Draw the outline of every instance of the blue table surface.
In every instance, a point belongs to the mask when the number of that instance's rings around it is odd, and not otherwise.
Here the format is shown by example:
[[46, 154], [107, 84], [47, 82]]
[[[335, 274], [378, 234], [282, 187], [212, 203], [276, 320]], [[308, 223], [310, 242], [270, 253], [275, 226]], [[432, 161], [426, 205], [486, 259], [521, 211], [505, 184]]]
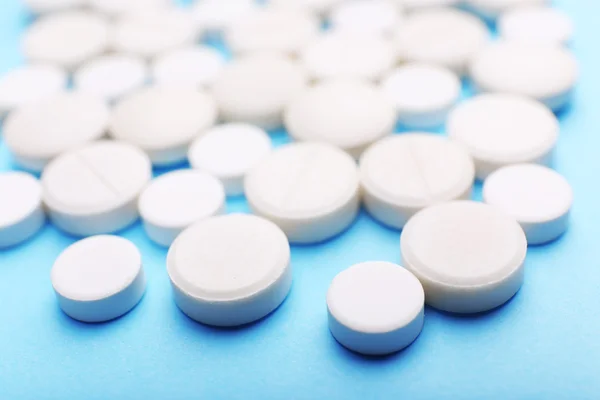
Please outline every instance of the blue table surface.
[[[599, 228], [600, 116], [600, 55], [598, 51], [600, 2], [593, 0], [555, 0], [555, 4], [573, 16], [577, 30], [573, 48], [581, 64], [581, 77], [572, 107], [560, 115], [562, 129], [555, 168], [570, 180], [576, 196], [570, 231], [554, 244], [529, 249], [525, 286], [506, 306], [479, 316], [461, 317], [426, 309], [425, 327], [416, 342], [406, 350], [387, 358], [365, 358], [349, 352], [336, 343], [327, 329], [325, 294], [334, 275], [356, 262], [375, 260], [399, 261], [399, 232], [382, 227], [363, 212], [350, 229], [339, 237], [317, 246], [292, 246], [294, 285], [286, 302], [268, 318], [247, 327], [227, 330], [205, 327], [185, 317], [174, 305], [165, 264], [166, 250], [150, 244], [139, 223], [121, 233], [140, 247], [148, 280], [146, 296], [132, 312], [110, 323], [90, 325], [73, 321], [59, 310], [50, 282], [49, 272], [57, 255], [74, 240], [48, 224], [35, 238], [18, 247], [0, 252], [0, 399], [239, 399], [375, 399], [386, 398], [409, 399], [600, 399], [600, 301]], [[16, 0], [0, 1], [0, 73], [22, 63], [18, 42], [27, 17]], [[0, 136], [0, 172], [15, 168]], [[249, 211], [244, 199], [229, 200], [228, 211]], [[282, 131], [273, 135], [277, 144], [289, 140]]]

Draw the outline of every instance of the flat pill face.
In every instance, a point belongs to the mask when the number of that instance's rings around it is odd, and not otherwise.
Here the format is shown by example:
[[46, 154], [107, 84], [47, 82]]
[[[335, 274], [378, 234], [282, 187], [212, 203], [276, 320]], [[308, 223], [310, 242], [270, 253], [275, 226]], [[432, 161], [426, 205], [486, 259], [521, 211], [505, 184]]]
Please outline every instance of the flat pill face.
[[354, 0], [342, 3], [333, 10], [331, 14], [331, 24], [333, 29], [337, 31], [347, 31], [362, 34], [388, 35], [392, 33], [397, 24], [401, 23], [401, 17], [400, 8], [396, 5], [394, 1], [386, 0]]
[[0, 196], [0, 230], [19, 223], [27, 218], [41, 206], [41, 186], [38, 180], [31, 175], [21, 172], [5, 172], [0, 174], [0, 193], [4, 193], [5, 195]]
[[550, 7], [529, 6], [531, 7], [519, 7], [504, 14], [500, 19], [498, 25], [500, 34], [504, 39], [523, 41], [535, 43], [558, 44], [568, 44], [573, 36], [573, 23], [569, 16], [560, 10]]
[[227, 1], [217, 0], [205, 0], [195, 4], [193, 8], [193, 14], [197, 25], [201, 30], [211, 32], [221, 32], [227, 29], [234, 23], [244, 17], [249, 13], [257, 10], [257, 3], [252, 0], [231, 0]]
[[217, 51], [211, 48], [205, 47], [188, 47], [174, 50], [163, 55], [156, 59], [152, 67], [152, 71], [155, 84], [159, 85], [185, 87], [190, 88], [201, 88], [211, 86], [223, 68], [225, 63], [223, 56]]

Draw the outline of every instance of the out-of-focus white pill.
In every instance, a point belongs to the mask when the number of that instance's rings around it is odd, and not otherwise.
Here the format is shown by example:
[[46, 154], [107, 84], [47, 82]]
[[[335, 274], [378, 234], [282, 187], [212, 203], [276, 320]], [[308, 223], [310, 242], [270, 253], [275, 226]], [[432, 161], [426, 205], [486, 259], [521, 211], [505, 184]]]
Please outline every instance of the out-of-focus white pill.
[[492, 20], [495, 19], [504, 13], [510, 10], [526, 6], [541, 5], [548, 4], [552, 0], [465, 0], [465, 5], [471, 10], [472, 10], [484, 18]]
[[461, 0], [396, 0], [396, 2], [408, 12], [413, 12], [423, 10], [429, 8], [447, 7], [460, 5]]
[[193, 16], [198, 27], [204, 32], [211, 34], [220, 34], [230, 28], [232, 24], [243, 18], [248, 14], [259, 9], [258, 4], [253, 0], [203, 0], [196, 3], [193, 7]]
[[170, 86], [175, 86], [191, 88], [205, 88], [211, 86], [222, 70], [225, 64], [225, 60], [221, 53], [214, 49], [207, 47], [196, 46], [178, 49], [168, 52], [157, 58], [152, 65], [152, 73], [155, 85]]
[[111, 17], [119, 17], [129, 14], [133, 14], [151, 11], [161, 11], [170, 8], [173, 4], [172, 0], [87, 0], [93, 10], [104, 14]]
[[286, 8], [292, 11], [298, 11], [307, 12], [320, 17], [326, 17], [332, 10], [335, 6], [340, 4], [346, 0], [270, 0], [268, 3], [269, 7], [278, 8]]
[[80, 8], [87, 5], [87, 0], [23, 0], [24, 6], [32, 13], [36, 15], [46, 14], [47, 13], [63, 11], [71, 9]]
[[527, 42], [565, 45], [571, 41], [574, 29], [572, 20], [566, 13], [558, 9], [550, 7], [544, 7], [532, 6], [530, 7], [520, 7], [503, 14], [498, 23], [498, 28], [501, 37], [510, 40], [527, 41]]
[[352, 0], [342, 3], [333, 10], [330, 17], [332, 29], [339, 31], [346, 31], [359, 34], [391, 35], [401, 22], [402, 16], [400, 11], [400, 7], [391, 0]]

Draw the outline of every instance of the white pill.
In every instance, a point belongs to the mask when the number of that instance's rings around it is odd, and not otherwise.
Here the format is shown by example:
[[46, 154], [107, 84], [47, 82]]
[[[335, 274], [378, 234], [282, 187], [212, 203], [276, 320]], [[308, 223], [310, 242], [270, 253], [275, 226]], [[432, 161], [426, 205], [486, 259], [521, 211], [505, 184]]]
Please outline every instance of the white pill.
[[22, 49], [24, 57], [30, 62], [36, 62], [53, 64], [67, 68], [72, 69], [77, 67], [86, 61], [103, 53], [107, 50], [109, 45], [110, 27], [109, 23], [100, 16], [93, 13], [82, 11], [66, 11], [44, 17], [34, 22], [22, 36]]
[[292, 281], [292, 272], [290, 264], [290, 249], [286, 238], [282, 231], [273, 223], [255, 216], [238, 214], [210, 218], [199, 222], [184, 231], [175, 241], [169, 251], [167, 258], [167, 270], [172, 284], [175, 302], [182, 311], [192, 319], [205, 324], [219, 326], [237, 326], [253, 322], [266, 316], [277, 308], [285, 299], [290, 289]]
[[83, 7], [87, 4], [87, 0], [23, 0], [22, 2], [27, 9], [32, 13], [38, 15], [54, 12], [64, 11], [66, 10]]
[[489, 19], [496, 19], [497, 17], [510, 10], [526, 6], [550, 4], [551, 0], [465, 0], [466, 6], [483, 17]]
[[66, 90], [68, 79], [67, 73], [62, 69], [52, 65], [34, 64], [20, 67], [10, 71], [0, 78], [0, 117], [17, 108], [46, 99]]
[[153, 87], [136, 92], [119, 102], [113, 112], [109, 129], [110, 133], [114, 138], [132, 143], [147, 152], [154, 165], [169, 165], [183, 161], [187, 155], [188, 148], [192, 141], [215, 123], [217, 116], [217, 111], [215, 103], [211, 96], [203, 92], [190, 88]]
[[364, 204], [368, 212], [379, 221], [386, 225], [401, 229], [414, 214], [422, 209], [436, 204], [453, 200], [470, 198], [475, 172], [473, 161], [464, 147], [442, 136], [424, 133], [407, 133], [386, 138], [378, 142], [365, 151], [360, 160], [360, 173]]
[[209, 130], [191, 145], [188, 155], [190, 165], [194, 168], [208, 172], [220, 180], [224, 186], [226, 194], [232, 196], [244, 194], [244, 180], [247, 173], [271, 152], [272, 148], [271, 141], [267, 133], [263, 130], [252, 125], [237, 123], [231, 123], [218, 126]]
[[348, 227], [356, 217], [359, 206], [359, 184], [357, 167], [354, 160], [346, 153], [328, 144], [307, 142], [291, 144], [278, 148], [260, 163], [246, 176], [245, 191], [247, 199], [253, 212], [273, 221], [284, 231], [291, 242], [300, 243], [313, 243], [323, 241], [340, 233]]
[[569, 16], [563, 11], [549, 7], [544, 7], [532, 6], [530, 7], [520, 7], [503, 14], [498, 23], [498, 29], [502, 37], [509, 40], [516, 40], [536, 43], [559, 44], [569, 44], [573, 35], [573, 22]]
[[393, 67], [396, 61], [396, 52], [391, 42], [381, 37], [370, 35], [360, 35], [347, 32], [331, 32], [323, 35], [306, 48], [301, 57], [302, 63], [312, 79], [319, 80], [334, 78], [353, 78], [371, 80], [378, 80]]
[[401, 22], [402, 16], [400, 9], [392, 0], [353, 0], [342, 3], [334, 9], [331, 15], [330, 20], [332, 28], [337, 31], [347, 31], [360, 34], [391, 35]]
[[477, 96], [462, 103], [453, 110], [448, 118], [447, 131], [450, 137], [465, 145], [474, 159], [478, 179], [485, 179], [490, 173], [503, 166], [520, 163], [536, 163], [549, 166], [552, 162], [553, 154], [560, 128], [558, 121], [552, 112], [542, 104], [524, 97], [506, 94], [485, 94]]
[[486, 203], [499, 208], [515, 218], [521, 224], [530, 245], [543, 244], [556, 239], [566, 231], [569, 220], [569, 215], [573, 200], [573, 195], [571, 187], [565, 178], [549, 168], [533, 164], [520, 164], [502, 168], [492, 174], [485, 180], [483, 188], [483, 198]]
[[216, 178], [205, 172], [190, 170], [177, 170], [161, 176], [153, 180], [140, 196], [138, 206], [144, 224], [144, 228], [149, 238], [158, 244], [165, 246], [170, 246], [174, 239], [186, 228], [198, 221], [224, 212], [225, 206], [225, 194], [223, 186]]
[[130, 93], [144, 86], [148, 78], [149, 73], [144, 61], [136, 57], [125, 55], [113, 54], [94, 59], [89, 61], [76, 71], [73, 78], [75, 90], [96, 96], [109, 102], [113, 102]]
[[304, 71], [299, 65], [283, 56], [262, 54], [238, 58], [226, 66], [213, 85], [213, 92], [223, 120], [231, 122], [243, 122], [259, 126], [265, 129], [273, 129], [282, 126], [283, 111], [290, 101], [307, 86], [307, 77]]
[[290, 135], [296, 140], [326, 142], [334, 145], [348, 152], [357, 159], [365, 148], [374, 142], [392, 132], [396, 122], [396, 114], [392, 104], [378, 87], [370, 83], [357, 80], [331, 80], [312, 87], [296, 97], [286, 109], [284, 118], [286, 127]]
[[96, 11], [112, 17], [118, 17], [130, 14], [134, 14], [144, 12], [151, 10], [164, 10], [172, 6], [172, 0], [87, 0], [91, 8]]
[[285, 8], [294, 11], [298, 11], [307, 12], [322, 17], [327, 16], [332, 10], [336, 6], [344, 2], [346, 0], [269, 0], [268, 3], [270, 7]]
[[51, 280], [61, 309], [69, 316], [74, 319], [85, 322], [105, 322], [119, 317], [127, 313], [139, 303], [145, 291], [146, 281], [140, 252], [134, 244], [128, 240], [120, 237], [108, 235], [100, 235], [81, 240], [70, 246], [61, 253], [53, 265], [51, 272]]
[[489, 32], [484, 23], [476, 17], [465, 12], [449, 8], [436, 8], [415, 13], [406, 18], [404, 22], [399, 28], [397, 36], [397, 44], [400, 57], [406, 61], [431, 63], [446, 67], [461, 75], [465, 73], [468, 65], [472, 58], [484, 48], [489, 39]]
[[309, 14], [282, 9], [267, 8], [247, 15], [234, 23], [227, 31], [225, 37], [227, 43], [235, 54], [241, 54], [261, 52], [276, 52], [288, 55], [296, 55], [318, 36], [319, 30], [318, 20]]
[[222, 70], [225, 64], [224, 56], [218, 51], [208, 47], [198, 46], [178, 49], [168, 52], [157, 58], [152, 65], [152, 73], [155, 84], [166, 86], [176, 86], [192, 88], [203, 88], [211, 86]]
[[197, 25], [201, 30], [210, 34], [220, 34], [231, 27], [232, 24], [245, 17], [247, 14], [257, 10], [259, 5], [253, 0], [230, 0], [226, 1], [220, 0], [203, 0], [196, 3], [193, 7], [193, 14]]
[[515, 295], [522, 285], [524, 277], [524, 263], [527, 250], [527, 242], [522, 229], [516, 221], [496, 208], [485, 204], [469, 201], [458, 201], [438, 205], [427, 208], [415, 215], [407, 224], [402, 232], [400, 245], [403, 265], [419, 279], [425, 289], [425, 301], [429, 306], [445, 311], [457, 313], [474, 313], [487, 311], [502, 305]]
[[411, 344], [421, 332], [424, 320], [424, 291], [420, 282], [412, 273], [398, 265], [387, 262], [366, 262], [354, 265], [338, 274], [331, 283], [327, 295], [329, 329], [336, 340], [350, 350], [367, 355], [385, 355], [399, 351]]
[[53, 223], [60, 229], [72, 235], [83, 236], [115, 232], [128, 226], [138, 218], [137, 200], [139, 195], [151, 178], [152, 173], [149, 159], [141, 150], [127, 143], [115, 141], [99, 141], [63, 154], [48, 165], [42, 175], [43, 199]]
[[45, 221], [45, 217], [42, 205], [42, 190], [39, 181], [31, 175], [21, 172], [4, 172], [0, 174], [0, 209], [0, 249], [20, 244], [30, 238], [42, 228]]
[[578, 66], [574, 55], [567, 49], [557, 46], [552, 46], [514, 41], [499, 41], [489, 46], [475, 57], [470, 69], [471, 76], [478, 89], [488, 92], [496, 92], [520, 94], [541, 101], [553, 110], [557, 110], [563, 107], [570, 101], [573, 89], [578, 77]]
[[16, 162], [25, 168], [34, 171], [41, 171], [50, 160], [64, 152], [104, 136], [108, 125], [110, 114], [108, 107], [102, 100], [86, 94], [74, 92], [66, 92], [54, 96], [42, 101], [30, 104], [16, 110], [7, 117], [4, 126], [4, 136], [5, 142]]
[[445, 123], [448, 114], [459, 98], [461, 93], [461, 82], [457, 75], [446, 68], [430, 64], [416, 63], [410, 63], [397, 68], [382, 81], [382, 88], [384, 92], [396, 107], [399, 122], [408, 127], [416, 129], [425, 129], [437, 127]]
[[396, 0], [406, 11], [413, 12], [422, 10], [428, 8], [448, 7], [452, 6], [456, 6], [460, 4], [462, 0]]

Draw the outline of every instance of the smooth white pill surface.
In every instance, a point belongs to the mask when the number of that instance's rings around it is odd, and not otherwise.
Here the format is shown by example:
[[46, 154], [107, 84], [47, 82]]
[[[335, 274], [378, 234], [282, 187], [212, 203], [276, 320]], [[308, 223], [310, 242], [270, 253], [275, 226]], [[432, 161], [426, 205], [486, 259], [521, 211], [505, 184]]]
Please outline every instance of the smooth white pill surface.
[[237, 123], [231, 123], [214, 127], [193, 142], [189, 150], [188, 157], [190, 164], [193, 168], [208, 172], [220, 180], [224, 186], [227, 195], [235, 196], [244, 194], [244, 180], [247, 173], [271, 152], [272, 148], [271, 140], [265, 131], [252, 125]]
[[366, 262], [354, 265], [338, 274], [331, 283], [327, 295], [327, 302], [330, 331], [337, 341], [350, 350], [367, 355], [384, 355], [399, 351], [411, 344], [418, 336], [422, 330], [424, 317], [424, 291], [420, 282], [412, 273], [398, 265], [387, 262]]
[[219, 326], [237, 326], [253, 322], [268, 315], [282, 303], [290, 290], [292, 279], [289, 244], [283, 232], [274, 224], [266, 220], [255, 216], [238, 214], [210, 218], [199, 222], [184, 231], [175, 241], [169, 251], [167, 258], [167, 269], [172, 285], [176, 304], [188, 317], [205, 324]]
[[470, 99], [462, 103], [453, 110], [448, 118], [447, 131], [450, 137], [465, 145], [474, 159], [478, 179], [485, 179], [490, 173], [503, 166], [520, 163], [536, 163], [544, 165], [551, 165], [553, 157], [553, 151], [557, 141], [560, 128], [557, 118], [547, 107], [540, 103], [521, 96], [506, 94], [483, 94]]
[[175, 86], [191, 88], [202, 88], [209, 87], [215, 80], [223, 68], [225, 63], [224, 58], [220, 52], [214, 49], [203, 46], [197, 46], [178, 49], [166, 53], [156, 59], [152, 66], [152, 73], [155, 84], [165, 86]]
[[401, 229], [412, 216], [421, 209], [440, 203], [460, 199], [470, 199], [475, 173], [473, 161], [464, 147], [442, 136], [423, 133], [407, 133], [386, 138], [376, 143], [365, 151], [360, 160], [360, 174], [364, 203], [367, 210], [374, 218], [386, 225]]
[[520, 94], [541, 101], [553, 110], [557, 110], [565, 106], [570, 100], [573, 88], [578, 78], [578, 66], [574, 55], [568, 50], [559, 46], [552, 46], [514, 41], [499, 41], [489, 46], [475, 57], [470, 69], [471, 77], [478, 88], [483, 91]]
[[257, 3], [253, 0], [203, 0], [196, 3], [193, 7], [193, 13], [197, 26], [204, 32], [211, 34], [219, 34], [230, 28], [230, 26], [250, 13], [258, 9]]
[[63, 11], [71, 9], [83, 7], [87, 4], [87, 0], [23, 0], [22, 2], [27, 9], [32, 13], [36, 15], [46, 14], [47, 13]]
[[571, 187], [565, 178], [549, 168], [533, 164], [519, 164], [502, 168], [492, 174], [485, 180], [483, 188], [483, 199], [485, 203], [498, 207], [515, 218], [521, 225], [526, 235], [528, 243], [533, 245], [547, 243], [557, 238], [565, 232], [568, 226], [570, 210], [573, 202], [573, 193]]
[[461, 0], [396, 0], [406, 11], [413, 12], [422, 10], [427, 8], [431, 8], [446, 7], [455, 6], [460, 4]]
[[323, 241], [340, 233], [350, 225], [357, 215], [359, 204], [359, 184], [357, 167], [351, 156], [336, 147], [323, 143], [304, 142], [287, 145], [277, 149], [256, 166], [246, 177], [245, 186], [245, 194], [253, 212], [273, 221], [285, 232], [290, 242], [301, 243], [313, 243]]
[[34, 177], [28, 174], [21, 172], [4, 172], [0, 174], [0, 202], [0, 249], [16, 245], [25, 241], [31, 237], [41, 229], [45, 221], [45, 217], [42, 205], [42, 190], [39, 181]]
[[187, 155], [188, 148], [192, 141], [215, 123], [217, 116], [217, 111], [215, 103], [211, 96], [194, 88], [152, 87], [134, 93], [118, 103], [113, 112], [109, 129], [110, 133], [114, 138], [132, 143], [147, 152], [154, 165], [169, 165], [183, 161]]
[[143, 60], [136, 57], [124, 55], [114, 54], [97, 58], [89, 61], [76, 71], [74, 75], [73, 80], [75, 90], [96, 96], [109, 102], [113, 102], [130, 93], [140, 88], [146, 83], [149, 74], [146, 66]]
[[332, 29], [339, 31], [348, 31], [353, 33], [371, 35], [391, 35], [402, 20], [402, 15], [398, 6], [393, 0], [350, 0], [342, 3], [333, 10], [330, 17]]
[[331, 80], [312, 87], [296, 97], [286, 109], [284, 119], [287, 130], [294, 139], [304, 141], [326, 142], [334, 145], [348, 152], [357, 159], [367, 146], [386, 135], [392, 133], [396, 120], [396, 114], [392, 104], [378, 87], [370, 83], [357, 80]]
[[192, 170], [177, 170], [161, 176], [153, 180], [140, 196], [138, 205], [147, 235], [155, 242], [164, 246], [169, 246], [180, 232], [197, 221], [222, 213], [225, 208], [225, 194], [223, 186], [216, 178], [205, 172]]
[[346, 0], [270, 0], [268, 3], [270, 7], [285, 8], [289, 10], [306, 12], [321, 17], [326, 17], [334, 7], [344, 2]]
[[429, 306], [445, 311], [457, 313], [475, 313], [487, 311], [502, 305], [512, 298], [521, 287], [524, 277], [524, 263], [527, 250], [527, 242], [522, 229], [514, 219], [496, 208], [485, 204], [469, 201], [458, 201], [433, 206], [423, 210], [414, 216], [403, 229], [400, 243], [403, 265], [419, 279], [425, 289], [425, 301]]
[[76, 236], [85, 236], [115, 232], [128, 226], [138, 218], [137, 200], [139, 195], [151, 178], [151, 165], [147, 156], [138, 148], [126, 143], [117, 141], [99, 141], [66, 153], [53, 160], [45, 169], [41, 178], [43, 190], [43, 199], [52, 221], [59, 229]]
[[524, 6], [541, 5], [547, 4], [551, 2], [551, 0], [465, 0], [466, 6], [483, 17], [489, 19], [494, 19], [506, 12], [512, 9], [516, 9]]
[[107, 15], [113, 17], [123, 16], [129, 14], [135, 14], [148, 11], [164, 10], [168, 8], [173, 4], [172, 0], [87, 0], [90, 6], [93, 10]]
[[41, 171], [50, 160], [64, 152], [104, 136], [108, 125], [110, 114], [108, 107], [102, 100], [86, 94], [74, 92], [65, 92], [46, 99], [20, 108], [9, 115], [4, 123], [4, 139], [15, 161], [24, 168], [34, 171]]
[[520, 7], [503, 14], [498, 23], [498, 28], [501, 37], [510, 40], [527, 41], [527, 42], [551, 44], [569, 44], [573, 35], [573, 22], [569, 16], [564, 12], [558, 9], [550, 7]]
[[425, 129], [437, 127], [445, 123], [448, 114], [459, 98], [461, 91], [461, 82], [457, 75], [446, 68], [430, 64], [414, 63], [409, 63], [394, 70], [384, 79], [381, 86], [385, 94], [393, 103], [396, 108], [398, 121], [407, 127], [415, 129]]
[[410, 15], [405, 20], [398, 30], [396, 41], [400, 58], [410, 62], [422, 62], [436, 64], [446, 67], [461, 75], [466, 73], [467, 67], [472, 58], [484, 48], [489, 39], [490, 34], [484, 23], [476, 17], [465, 12], [450, 8], [436, 8], [421, 11]]
[[86, 61], [107, 51], [109, 45], [110, 25], [104, 18], [91, 12], [79, 11], [67, 11], [47, 16], [35, 21], [23, 35], [21, 44], [24, 57], [31, 62], [48, 63], [72, 69], [77, 67]]
[[85, 322], [105, 322], [119, 317], [133, 309], [140, 301], [145, 291], [146, 281], [140, 252], [134, 244], [128, 240], [120, 237], [108, 235], [100, 235], [81, 240], [70, 246], [59, 255], [51, 270], [51, 280], [61, 309], [69, 316], [74, 319]]
[[306, 87], [308, 79], [303, 69], [296, 63], [281, 55], [262, 54], [239, 58], [228, 64], [226, 66], [214, 83], [212, 91], [219, 108], [221, 118], [228, 122], [242, 122], [256, 125], [265, 129], [273, 129], [282, 126], [283, 111], [290, 101]]

